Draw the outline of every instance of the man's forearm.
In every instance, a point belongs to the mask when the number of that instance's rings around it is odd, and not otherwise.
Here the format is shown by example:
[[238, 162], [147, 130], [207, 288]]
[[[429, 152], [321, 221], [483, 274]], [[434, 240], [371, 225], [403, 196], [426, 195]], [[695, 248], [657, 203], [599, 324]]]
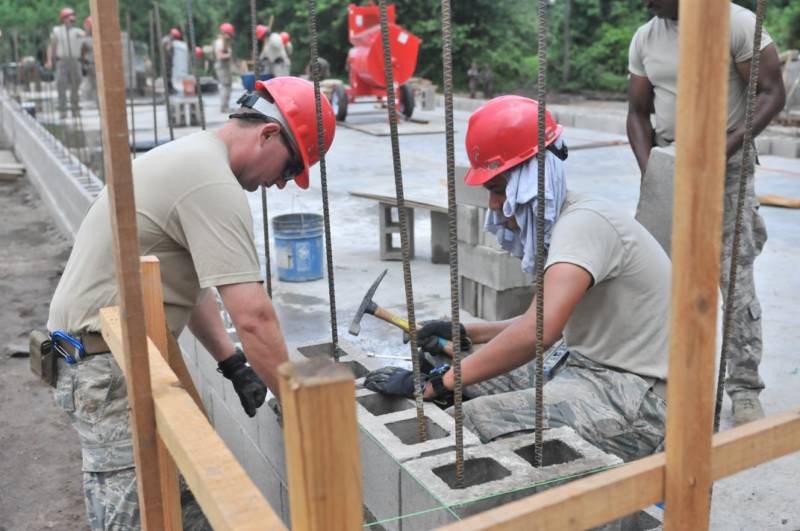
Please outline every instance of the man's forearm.
[[[756, 98], [756, 107], [753, 119], [753, 127], [752, 138], [754, 138], [764, 130], [769, 124], [774, 116], [780, 112], [784, 104], [784, 99], [780, 95], [773, 92], [768, 92], [764, 93], [759, 93]], [[742, 148], [743, 144], [745, 129], [744, 122], [740, 122], [734, 130], [728, 134], [726, 144], [726, 154], [729, 159], [731, 157]]]
[[210, 288], [201, 302], [196, 306], [191, 315], [188, 325], [190, 330], [217, 362], [223, 361], [234, 353], [235, 348], [224, 326], [215, 297]]
[[473, 343], [478, 344], [488, 343], [490, 341], [499, 334], [520, 318], [519, 316], [514, 318], [502, 321], [479, 323], [472, 323], [465, 325], [465, 329], [469, 338]]
[[272, 316], [262, 321], [262, 326], [258, 328], [246, 327], [238, 329], [239, 337], [242, 342], [243, 347], [248, 356], [248, 361], [258, 375], [266, 384], [276, 397], [280, 398], [278, 376], [278, 367], [288, 360], [287, 350], [283, 335], [276, 315], [272, 311]]
[[627, 134], [633, 152], [642, 175], [645, 173], [653, 145], [652, 141], [653, 137], [653, 130], [649, 115], [646, 116], [635, 112], [629, 112], [627, 118]]

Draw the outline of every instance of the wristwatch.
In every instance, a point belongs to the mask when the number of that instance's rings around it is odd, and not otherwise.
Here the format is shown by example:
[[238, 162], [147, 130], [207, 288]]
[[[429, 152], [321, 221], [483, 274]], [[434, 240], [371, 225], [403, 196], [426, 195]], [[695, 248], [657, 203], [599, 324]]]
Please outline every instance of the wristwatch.
[[432, 401], [439, 404], [449, 405], [452, 401], [452, 392], [445, 387], [443, 381], [443, 376], [452, 368], [448, 365], [444, 365], [434, 368], [428, 375], [427, 382], [430, 382], [433, 390], [433, 394]]

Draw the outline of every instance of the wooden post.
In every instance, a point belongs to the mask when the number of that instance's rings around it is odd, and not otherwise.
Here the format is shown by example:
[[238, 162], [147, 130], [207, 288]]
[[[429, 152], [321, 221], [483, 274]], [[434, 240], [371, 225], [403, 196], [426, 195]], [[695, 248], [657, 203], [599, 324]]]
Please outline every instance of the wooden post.
[[114, 248], [114, 258], [122, 317], [122, 342], [133, 438], [141, 523], [144, 530], [163, 529], [165, 520], [162, 502], [154, 409], [151, 388], [139, 260], [138, 239], [128, 135], [118, 9], [116, 0], [91, 0], [91, 9], [94, 31], [93, 36], [102, 133], [105, 173], [108, 187]]
[[363, 519], [360, 464], [353, 375], [348, 369], [325, 358], [315, 358], [301, 363], [285, 363], [279, 368], [282, 403], [292, 529], [296, 531], [316, 531], [357, 530], [362, 527]]
[[[147, 332], [149, 338], [163, 355], [167, 354], [168, 345], [167, 338], [169, 334], [165, 319], [159, 260], [153, 256], [146, 256], [141, 258], [141, 271], [143, 288], [144, 308]], [[157, 440], [160, 469], [160, 481], [164, 504], [165, 529], [178, 531], [183, 528], [182, 521], [181, 505], [178, 470], [161, 437], [159, 435]]]
[[680, 2], [676, 157], [673, 215], [672, 256], [672, 288], [667, 428], [666, 433], [665, 509], [665, 530], [707, 529], [709, 524], [711, 473], [711, 454], [718, 295], [726, 140], [730, 2], [726, 0], [708, 0], [701, 2]]

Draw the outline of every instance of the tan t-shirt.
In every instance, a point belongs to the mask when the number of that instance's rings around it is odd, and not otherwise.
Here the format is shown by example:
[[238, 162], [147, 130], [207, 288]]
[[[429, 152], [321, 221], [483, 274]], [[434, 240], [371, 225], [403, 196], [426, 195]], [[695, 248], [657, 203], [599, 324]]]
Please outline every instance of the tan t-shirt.
[[[170, 330], [177, 334], [183, 329], [204, 288], [262, 280], [254, 242], [253, 223], [246, 195], [230, 169], [226, 147], [214, 133], [198, 132], [150, 151], [133, 162], [133, 172], [140, 251], [140, 255], [155, 255], [160, 261], [166, 316]], [[112, 251], [112, 235], [107, 190], [103, 190], [81, 224], [71, 256], [51, 302], [48, 329], [72, 332], [99, 330], [99, 308], [116, 304], [118, 295]]]
[[[655, 17], [638, 29], [631, 42], [629, 50], [629, 70], [632, 74], [648, 78], [654, 89], [655, 127], [657, 142], [661, 145], [675, 141], [675, 133], [678, 60], [678, 21]], [[735, 64], [749, 61], [752, 57], [755, 29], [755, 16], [751, 11], [731, 3], [731, 21], [730, 48], [731, 60], [728, 91], [728, 113], [727, 128], [729, 132], [743, 120], [745, 112], [746, 82], [742, 80], [735, 68]], [[762, 50], [774, 41], [764, 29], [762, 36], [761, 46]]]
[[593, 284], [576, 306], [565, 327], [564, 338], [569, 347], [597, 363], [635, 373], [641, 376], [667, 380], [668, 325], [671, 273], [670, 262], [662, 248], [644, 227], [616, 206], [606, 201], [568, 191], [563, 209], [554, 226], [546, 266], [567, 262], [585, 269], [593, 277]]
[[54, 51], [54, 55], [55, 59], [65, 59], [69, 58], [78, 59], [81, 57], [81, 47], [86, 36], [85, 32], [81, 28], [71, 27], [68, 32], [65, 25], [54, 26], [50, 37], [51, 45], [55, 46]]

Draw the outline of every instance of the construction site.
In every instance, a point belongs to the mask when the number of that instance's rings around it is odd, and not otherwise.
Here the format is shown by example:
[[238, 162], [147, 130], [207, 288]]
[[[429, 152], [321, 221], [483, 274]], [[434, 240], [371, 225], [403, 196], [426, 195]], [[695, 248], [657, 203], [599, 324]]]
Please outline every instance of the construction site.
[[[405, 2], [298, 2], [292, 26], [265, 2], [254, 0], [206, 30], [209, 6], [187, 0], [179, 20], [155, 1], [138, 11], [115, 0], [94, 0], [76, 7], [55, 6], [46, 44], [33, 52], [0, 12], [0, 294], [0, 530], [355, 530], [800, 530], [800, 307], [800, 53], [784, 43], [800, 42], [800, 11], [788, 3], [672, 0], [638, 2], [647, 15], [624, 40], [624, 92], [547, 90], [568, 85], [569, 51], [556, 71], [547, 61], [583, 0], [540, 0], [525, 7], [534, 26], [525, 83], [502, 81], [504, 62], [466, 60], [463, 20], [450, 0], [431, 2], [427, 21]], [[344, 55], [324, 47], [331, 38], [347, 40]]]

